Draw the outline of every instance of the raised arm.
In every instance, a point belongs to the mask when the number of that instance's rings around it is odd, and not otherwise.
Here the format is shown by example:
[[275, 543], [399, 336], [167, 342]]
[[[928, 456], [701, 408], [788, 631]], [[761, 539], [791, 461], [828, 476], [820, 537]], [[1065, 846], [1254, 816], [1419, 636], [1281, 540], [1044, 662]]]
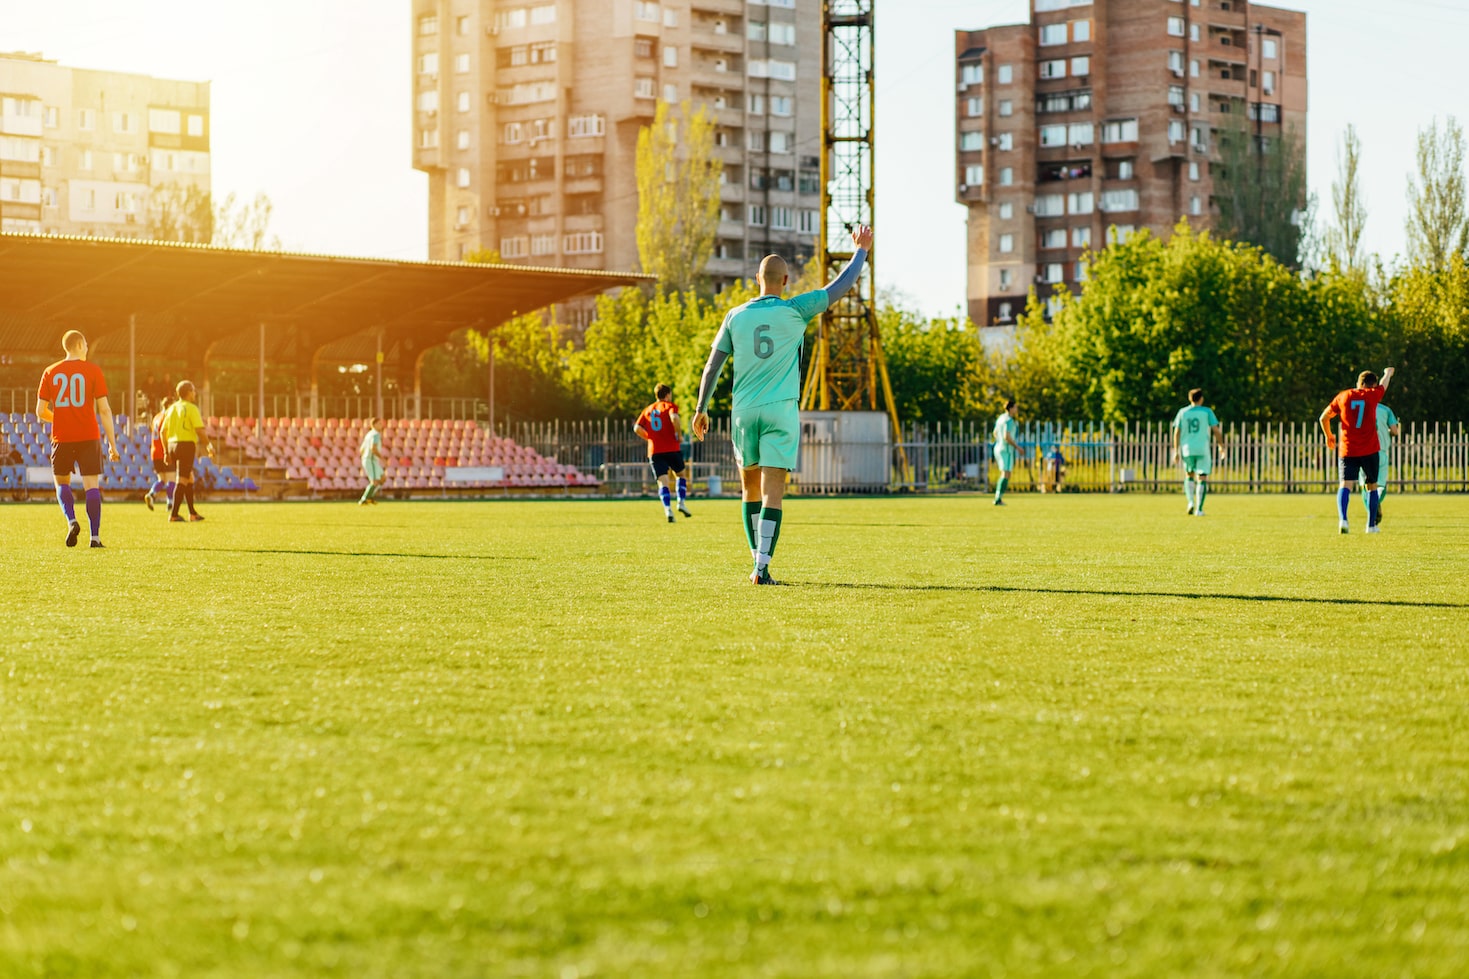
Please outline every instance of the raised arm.
[[829, 304], [834, 304], [855, 286], [859, 278], [867, 256], [870, 251], [874, 237], [873, 229], [864, 225], [854, 230], [852, 237], [856, 250], [852, 258], [836, 279], [826, 286]]
[[1380, 384], [1384, 391], [1388, 388], [1390, 382], [1395, 373], [1395, 367], [1389, 367], [1384, 370]]

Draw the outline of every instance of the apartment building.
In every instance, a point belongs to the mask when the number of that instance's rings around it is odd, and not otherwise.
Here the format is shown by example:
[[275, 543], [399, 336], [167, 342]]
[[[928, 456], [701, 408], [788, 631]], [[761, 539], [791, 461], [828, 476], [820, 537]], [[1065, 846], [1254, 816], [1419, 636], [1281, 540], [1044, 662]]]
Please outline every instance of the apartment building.
[[1082, 254], [1143, 227], [1166, 236], [1182, 217], [1198, 228], [1209, 227], [1217, 214], [1213, 198], [1220, 129], [1242, 125], [1267, 143], [1292, 130], [1304, 140], [1307, 105], [1305, 14], [1241, 0], [1033, 0], [1030, 23], [956, 32], [957, 200], [968, 208], [968, 301], [970, 318], [982, 325], [1008, 324], [1022, 311], [1032, 285], [1044, 299], [1064, 284], [1074, 290], [1085, 273]]
[[801, 260], [811, 256], [819, 228], [820, 12], [811, 0], [413, 0], [414, 167], [429, 174], [430, 257], [454, 261], [477, 249], [495, 249], [506, 262], [585, 268], [633, 269], [639, 266], [635, 235], [638, 200], [635, 167], [638, 132], [652, 122], [658, 101], [707, 107], [717, 121], [717, 151], [723, 161], [721, 219], [710, 274], [717, 284], [751, 274], [762, 256], [773, 251]]
[[134, 238], [149, 237], [150, 221], [187, 187], [208, 194], [210, 183], [209, 83], [159, 79], [142, 75], [71, 68], [29, 53], [0, 53], [0, 231]]

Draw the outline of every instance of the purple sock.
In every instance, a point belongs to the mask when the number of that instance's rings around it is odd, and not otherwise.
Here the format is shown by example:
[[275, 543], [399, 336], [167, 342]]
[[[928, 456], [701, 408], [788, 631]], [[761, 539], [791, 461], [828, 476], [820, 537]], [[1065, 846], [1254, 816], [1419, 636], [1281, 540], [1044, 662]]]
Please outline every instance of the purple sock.
[[1352, 492], [1349, 488], [1340, 488], [1338, 494], [1338, 508], [1340, 520], [1345, 521], [1348, 519], [1348, 509]]
[[102, 509], [102, 498], [100, 489], [88, 489], [85, 494], [86, 510], [89, 520], [91, 536], [94, 540], [99, 538]]
[[57, 487], [57, 496], [65, 517], [69, 523], [76, 522], [73, 491], [69, 483]]

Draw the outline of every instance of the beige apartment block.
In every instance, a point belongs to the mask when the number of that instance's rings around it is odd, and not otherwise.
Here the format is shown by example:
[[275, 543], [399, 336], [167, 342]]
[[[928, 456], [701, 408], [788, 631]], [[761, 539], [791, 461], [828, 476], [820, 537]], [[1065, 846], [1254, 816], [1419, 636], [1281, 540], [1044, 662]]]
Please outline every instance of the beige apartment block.
[[191, 185], [208, 194], [210, 183], [209, 83], [158, 79], [151, 76], [71, 68], [29, 53], [0, 53], [0, 231], [112, 237], [147, 238], [150, 218], [165, 196]]
[[413, 0], [414, 167], [429, 174], [430, 258], [456, 260], [477, 249], [497, 250], [505, 262], [599, 269], [636, 269], [639, 265], [635, 234], [638, 199], [635, 169], [637, 134], [652, 122], [658, 101], [707, 107], [717, 121], [717, 151], [724, 163], [718, 240], [708, 271], [717, 286], [751, 273], [769, 251], [802, 261], [812, 255], [819, 226], [820, 14], [817, 0]]
[[1305, 14], [1241, 0], [1033, 0], [1030, 23], [956, 33], [957, 200], [968, 208], [968, 302], [970, 318], [982, 325], [1008, 324], [1023, 310], [1030, 287], [1045, 299], [1063, 285], [1075, 290], [1084, 274], [1083, 253], [1143, 228], [1166, 237], [1182, 217], [1198, 228], [1210, 227], [1216, 216], [1212, 167], [1217, 166], [1219, 129], [1238, 119], [1266, 141], [1291, 130], [1304, 140], [1307, 105]]

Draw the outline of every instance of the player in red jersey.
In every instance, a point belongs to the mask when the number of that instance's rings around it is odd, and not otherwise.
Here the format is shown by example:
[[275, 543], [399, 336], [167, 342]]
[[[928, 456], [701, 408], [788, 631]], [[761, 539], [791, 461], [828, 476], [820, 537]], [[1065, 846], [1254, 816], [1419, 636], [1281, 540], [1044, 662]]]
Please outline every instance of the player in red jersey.
[[43, 421], [51, 423], [51, 460], [57, 496], [69, 528], [65, 542], [67, 547], [76, 547], [81, 529], [75, 515], [71, 476], [74, 469], [80, 470], [83, 481], [92, 548], [101, 548], [100, 531], [102, 500], [98, 482], [103, 468], [98, 421], [99, 415], [109, 443], [108, 457], [112, 462], [120, 460], [112, 412], [107, 397], [107, 387], [102, 371], [94, 364], [87, 361], [88, 344], [82, 333], [72, 330], [63, 335], [62, 342], [67, 358], [46, 368], [39, 385], [36, 414]]
[[162, 424], [168, 408], [177, 398], [173, 395], [166, 395], [160, 400], [159, 410], [151, 419], [151, 461], [154, 471], [154, 480], [145, 494], [144, 501], [150, 511], [154, 510], [154, 497], [160, 488], [168, 488], [168, 510], [172, 510], [173, 482], [167, 478], [173, 470], [169, 468], [170, 461], [167, 456], [166, 443], [162, 431]]
[[[1355, 388], [1340, 392], [1322, 413], [1319, 420], [1330, 448], [1339, 448], [1340, 483], [1338, 493], [1339, 533], [1349, 533], [1348, 508], [1359, 476], [1367, 487], [1369, 516], [1366, 533], [1379, 533], [1380, 497], [1377, 485], [1379, 473], [1379, 442], [1377, 430], [1377, 409], [1395, 372], [1395, 368], [1389, 367], [1384, 370], [1380, 385], [1377, 374], [1369, 370], [1360, 374]], [[1339, 438], [1332, 433], [1331, 422], [1333, 418], [1338, 420]]]
[[643, 410], [634, 426], [635, 433], [648, 442], [650, 464], [660, 488], [660, 496], [668, 523], [674, 523], [670, 478], [676, 477], [678, 509], [686, 518], [693, 516], [686, 504], [688, 490], [686, 465], [683, 454], [679, 410], [672, 400], [672, 388], [666, 384], [659, 384], [655, 390], [655, 402]]

